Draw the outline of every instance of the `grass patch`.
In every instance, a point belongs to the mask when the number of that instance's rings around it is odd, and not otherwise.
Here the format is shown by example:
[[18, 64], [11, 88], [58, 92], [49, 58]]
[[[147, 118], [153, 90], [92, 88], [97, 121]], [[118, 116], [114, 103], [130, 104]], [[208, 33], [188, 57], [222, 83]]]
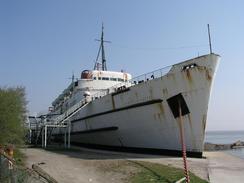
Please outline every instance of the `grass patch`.
[[[137, 173], [130, 178], [130, 182], [133, 183], [174, 183], [180, 179], [184, 177], [184, 173], [182, 169], [175, 168], [173, 167], [155, 163], [152, 163], [140, 161], [130, 161], [139, 169], [138, 173]], [[206, 183], [208, 182], [196, 176], [192, 173], [190, 173], [190, 179], [191, 183]]]

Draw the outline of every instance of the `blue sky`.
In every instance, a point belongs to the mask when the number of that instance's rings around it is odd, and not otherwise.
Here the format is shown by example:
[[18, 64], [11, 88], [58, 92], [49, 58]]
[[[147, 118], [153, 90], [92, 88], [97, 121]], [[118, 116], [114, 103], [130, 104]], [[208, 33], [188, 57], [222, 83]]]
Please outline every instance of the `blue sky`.
[[121, 1], [115, 0], [100, 1], [95, 0], [0, 0], [0, 86], [22, 86], [26, 87], [29, 112], [34, 113], [48, 108], [55, 97], [69, 84], [72, 70], [78, 78], [82, 69], [92, 69], [99, 45], [93, 40], [100, 37], [101, 27], [103, 21], [105, 26], [105, 38], [113, 42], [106, 45], [107, 67], [118, 71], [123, 69], [135, 76], [199, 55], [208, 53], [207, 23], [211, 25], [213, 48], [214, 52], [220, 54], [222, 58], [217, 74], [209, 107], [207, 130], [244, 130], [244, 119], [242, 118], [244, 101], [244, 51], [244, 1], [210, 0], [201, 1], [197, 0], [176, 1], [156, 0], [150, 1], [132, 0], [134, 1], [125, 0]]

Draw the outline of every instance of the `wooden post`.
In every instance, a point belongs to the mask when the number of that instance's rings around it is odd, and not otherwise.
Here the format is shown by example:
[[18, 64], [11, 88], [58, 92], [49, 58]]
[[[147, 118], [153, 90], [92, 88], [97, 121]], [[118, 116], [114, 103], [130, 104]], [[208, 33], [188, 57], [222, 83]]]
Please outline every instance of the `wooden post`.
[[184, 172], [186, 180], [186, 183], [189, 183], [190, 181], [189, 173], [188, 168], [187, 162], [186, 149], [185, 141], [184, 136], [184, 129], [182, 115], [182, 113], [181, 104], [179, 100], [179, 113], [180, 133], [181, 142], [182, 150], [183, 159], [184, 167]]

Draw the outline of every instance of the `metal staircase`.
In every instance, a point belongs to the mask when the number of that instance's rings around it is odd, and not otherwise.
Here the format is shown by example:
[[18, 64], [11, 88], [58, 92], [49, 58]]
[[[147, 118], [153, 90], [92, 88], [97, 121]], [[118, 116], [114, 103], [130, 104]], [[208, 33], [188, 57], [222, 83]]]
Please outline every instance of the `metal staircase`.
[[[77, 113], [89, 103], [87, 100], [88, 99], [83, 99], [63, 113], [63, 114], [57, 116], [57, 117], [49, 119], [47, 114], [45, 117], [43, 117], [38, 128], [37, 133], [36, 139], [35, 141], [37, 145], [38, 143], [38, 142], [42, 141], [42, 145], [46, 147], [47, 141], [50, 141], [54, 127], [55, 128], [70, 128], [70, 126], [70, 124], [66, 122], [69, 121], [71, 117], [72, 117]], [[70, 134], [69, 135], [69, 137], [68, 142], [70, 139]], [[49, 128], [49, 134], [48, 131], [48, 126]], [[43, 140], [45, 140], [44, 144], [43, 141]], [[68, 144], [70, 143], [69, 141]], [[70, 129], [69, 130], [70, 133]]]

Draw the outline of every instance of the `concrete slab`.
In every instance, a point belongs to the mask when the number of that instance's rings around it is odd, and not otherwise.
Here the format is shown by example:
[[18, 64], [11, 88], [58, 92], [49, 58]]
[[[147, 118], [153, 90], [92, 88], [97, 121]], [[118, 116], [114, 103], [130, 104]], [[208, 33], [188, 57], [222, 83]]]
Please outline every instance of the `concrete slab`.
[[208, 163], [208, 167], [210, 183], [243, 183], [244, 181], [244, 160], [228, 154], [223, 152], [206, 152], [203, 154], [207, 157]]

